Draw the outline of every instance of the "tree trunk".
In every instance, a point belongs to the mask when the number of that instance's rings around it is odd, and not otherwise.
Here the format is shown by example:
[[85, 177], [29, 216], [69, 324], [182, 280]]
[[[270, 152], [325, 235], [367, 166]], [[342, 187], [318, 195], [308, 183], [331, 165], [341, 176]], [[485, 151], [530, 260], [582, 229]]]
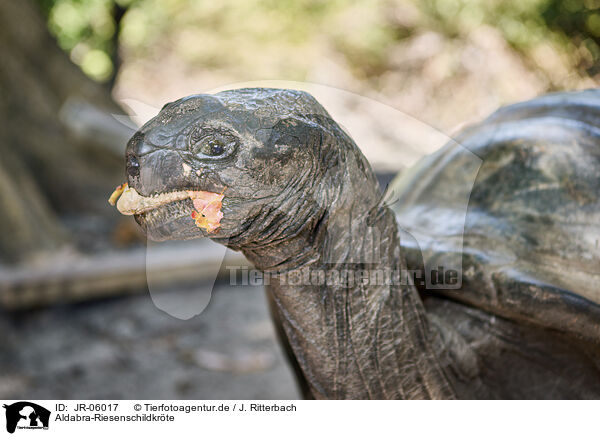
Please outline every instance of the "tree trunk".
[[0, 117], [0, 262], [12, 262], [26, 259], [43, 251], [52, 250], [73, 240], [73, 232], [63, 224], [63, 217], [77, 217], [84, 219], [100, 216], [110, 220], [113, 213], [106, 202], [107, 195], [122, 178], [122, 151], [130, 131], [111, 117], [111, 113], [123, 114], [111, 98], [109, 90], [86, 77], [57, 45], [47, 30], [46, 24], [38, 10], [29, 0], [4, 0], [0, 5]]

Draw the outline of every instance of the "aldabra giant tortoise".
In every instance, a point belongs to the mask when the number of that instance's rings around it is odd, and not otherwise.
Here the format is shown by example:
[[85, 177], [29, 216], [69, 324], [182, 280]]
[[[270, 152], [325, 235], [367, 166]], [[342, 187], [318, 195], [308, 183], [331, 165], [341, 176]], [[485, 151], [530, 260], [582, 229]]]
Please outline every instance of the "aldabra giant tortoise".
[[[392, 183], [384, 199], [368, 163], [352, 140], [309, 93], [281, 89], [239, 89], [211, 95], [195, 95], [168, 104], [130, 139], [126, 153], [127, 183], [113, 197], [122, 213], [131, 214], [152, 240], [206, 237], [240, 252], [271, 278], [267, 290], [273, 304], [273, 313], [307, 396], [323, 399], [364, 398], [416, 399], [436, 398], [600, 398], [600, 90], [555, 94], [503, 108], [480, 124], [470, 128]], [[428, 289], [429, 259], [458, 265], [446, 289]], [[383, 277], [377, 275], [382, 271], [407, 272]]]

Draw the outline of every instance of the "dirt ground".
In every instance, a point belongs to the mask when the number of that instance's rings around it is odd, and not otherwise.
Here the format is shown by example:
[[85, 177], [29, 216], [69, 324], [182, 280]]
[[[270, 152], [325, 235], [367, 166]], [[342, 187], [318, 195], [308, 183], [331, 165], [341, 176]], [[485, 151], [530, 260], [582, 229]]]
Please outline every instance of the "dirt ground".
[[[214, 287], [211, 302], [203, 313], [187, 321], [177, 319], [157, 309], [147, 292], [128, 297], [49, 308], [21, 314], [0, 314], [2, 337], [0, 351], [0, 398], [71, 399], [297, 399], [298, 394], [291, 372], [276, 341], [269, 317], [263, 288], [258, 286], [233, 286], [219, 281]], [[187, 301], [197, 289], [177, 289], [170, 291], [173, 297]]]

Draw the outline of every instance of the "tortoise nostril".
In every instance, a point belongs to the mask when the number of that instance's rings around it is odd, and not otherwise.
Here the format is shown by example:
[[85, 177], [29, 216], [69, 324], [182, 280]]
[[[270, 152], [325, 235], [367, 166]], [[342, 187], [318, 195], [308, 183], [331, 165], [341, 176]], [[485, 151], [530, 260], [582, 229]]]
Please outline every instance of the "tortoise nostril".
[[135, 156], [133, 155], [128, 155], [126, 163], [126, 170], [128, 175], [132, 177], [138, 177], [140, 173], [140, 167], [139, 162]]

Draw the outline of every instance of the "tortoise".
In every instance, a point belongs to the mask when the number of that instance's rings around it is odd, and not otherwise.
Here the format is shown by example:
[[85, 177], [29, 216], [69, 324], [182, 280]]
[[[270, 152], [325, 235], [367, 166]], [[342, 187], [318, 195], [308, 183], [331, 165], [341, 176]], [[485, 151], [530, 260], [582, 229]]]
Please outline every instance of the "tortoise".
[[[120, 211], [132, 215], [151, 240], [207, 238], [240, 252], [270, 279], [266, 288], [278, 333], [292, 363], [306, 399], [485, 399], [600, 398], [600, 90], [552, 94], [502, 108], [480, 123], [466, 128], [445, 146], [397, 177], [383, 195], [370, 165], [351, 138], [309, 93], [289, 89], [245, 88], [208, 95], [193, 95], [168, 104], [129, 140], [126, 152], [127, 183], [118, 204]], [[452, 269], [445, 286], [430, 287], [431, 260]], [[394, 272], [378, 281], [380, 271]]]

